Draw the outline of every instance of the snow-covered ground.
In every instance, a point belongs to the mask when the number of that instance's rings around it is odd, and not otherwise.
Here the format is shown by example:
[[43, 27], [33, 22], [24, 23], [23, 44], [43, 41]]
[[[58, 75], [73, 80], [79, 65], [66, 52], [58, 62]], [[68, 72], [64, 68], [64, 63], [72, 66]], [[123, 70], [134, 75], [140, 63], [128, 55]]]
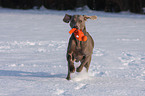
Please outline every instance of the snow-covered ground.
[[[88, 10], [80, 12], [70, 11], [39, 10], [18, 10], [6, 9], [0, 8], [0, 96], [67, 96], [145, 96], [145, 15], [139, 15], [126, 12], [118, 13], [109, 13], [99, 12]], [[68, 81], [65, 79], [67, 74], [67, 67], [66, 54], [67, 44], [70, 36], [68, 32], [70, 29], [69, 24], [64, 23], [62, 20], [66, 13], [71, 14], [76, 14], [95, 15], [99, 16], [97, 20], [89, 20], [86, 22], [87, 30], [92, 36], [95, 42], [95, 46], [92, 60], [88, 75], [85, 71], [85, 69], [80, 73], [74, 73], [72, 76], [72, 80]], [[74, 64], [77, 66], [79, 64]]]

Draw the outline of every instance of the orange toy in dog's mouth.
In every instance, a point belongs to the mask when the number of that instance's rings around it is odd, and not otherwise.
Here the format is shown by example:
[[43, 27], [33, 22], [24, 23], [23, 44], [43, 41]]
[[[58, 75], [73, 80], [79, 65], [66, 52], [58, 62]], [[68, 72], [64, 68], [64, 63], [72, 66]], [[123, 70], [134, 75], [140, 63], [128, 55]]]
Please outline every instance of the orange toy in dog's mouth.
[[70, 34], [74, 33], [76, 39], [78, 39], [80, 41], [87, 41], [87, 35], [86, 37], [82, 31], [75, 28], [72, 28], [69, 32]]

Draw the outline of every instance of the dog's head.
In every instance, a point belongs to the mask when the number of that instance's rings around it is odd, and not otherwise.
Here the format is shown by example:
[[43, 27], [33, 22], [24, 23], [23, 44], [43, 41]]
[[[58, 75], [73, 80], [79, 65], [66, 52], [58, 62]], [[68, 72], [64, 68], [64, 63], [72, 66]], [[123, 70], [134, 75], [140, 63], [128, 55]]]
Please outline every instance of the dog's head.
[[85, 27], [85, 21], [88, 19], [92, 19], [93, 20], [97, 19], [97, 16], [93, 16], [81, 15], [70, 15], [66, 14], [63, 19], [63, 20], [65, 23], [69, 23], [70, 21], [70, 27], [73, 28], [77, 28], [79, 30], [83, 30]]

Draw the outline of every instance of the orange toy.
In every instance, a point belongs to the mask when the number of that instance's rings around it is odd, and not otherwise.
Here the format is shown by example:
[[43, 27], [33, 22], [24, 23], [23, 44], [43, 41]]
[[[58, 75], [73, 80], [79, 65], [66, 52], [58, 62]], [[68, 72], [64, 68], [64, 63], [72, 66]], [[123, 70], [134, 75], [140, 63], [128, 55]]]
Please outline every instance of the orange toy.
[[80, 41], [87, 41], [87, 35], [86, 37], [82, 31], [75, 28], [72, 28], [69, 32], [70, 34], [74, 33], [76, 39], [78, 39]]

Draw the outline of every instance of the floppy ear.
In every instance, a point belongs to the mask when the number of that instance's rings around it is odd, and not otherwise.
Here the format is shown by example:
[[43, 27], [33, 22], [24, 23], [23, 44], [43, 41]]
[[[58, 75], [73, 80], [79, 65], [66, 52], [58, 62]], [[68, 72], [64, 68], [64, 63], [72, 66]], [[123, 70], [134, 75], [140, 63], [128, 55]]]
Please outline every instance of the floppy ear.
[[66, 13], [63, 19], [63, 20], [65, 23], [69, 23], [69, 21], [70, 21], [72, 16], [67, 14]]
[[93, 15], [95, 16], [91, 16], [83, 15], [85, 20], [90, 19], [94, 20], [97, 19], [97, 16]]

